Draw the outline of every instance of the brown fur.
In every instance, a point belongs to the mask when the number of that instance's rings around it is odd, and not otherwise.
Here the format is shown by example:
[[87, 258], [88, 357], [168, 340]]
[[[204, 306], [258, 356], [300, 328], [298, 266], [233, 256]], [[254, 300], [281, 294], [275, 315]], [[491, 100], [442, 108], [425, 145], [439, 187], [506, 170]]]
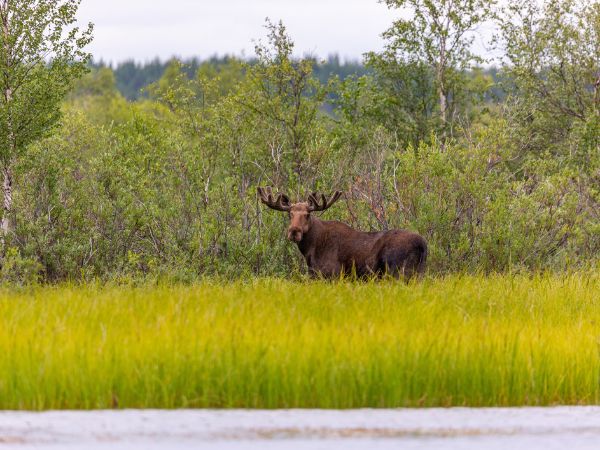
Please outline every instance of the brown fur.
[[417, 234], [406, 230], [392, 230], [380, 232], [364, 232], [358, 231], [339, 221], [323, 221], [311, 214], [314, 211], [322, 211], [330, 207], [342, 193], [337, 193], [329, 201], [321, 194], [322, 203], [318, 201], [316, 194], [311, 195], [308, 202], [291, 203], [286, 195], [280, 194], [274, 199], [271, 190], [259, 188], [259, 194], [261, 201], [271, 208], [289, 212], [290, 222], [287, 233], [288, 239], [296, 243], [304, 257], [311, 275], [333, 278], [343, 275], [355, 275], [359, 277], [380, 276], [388, 274], [398, 277], [402, 276], [407, 279], [424, 272], [427, 255], [427, 244], [424, 238]]

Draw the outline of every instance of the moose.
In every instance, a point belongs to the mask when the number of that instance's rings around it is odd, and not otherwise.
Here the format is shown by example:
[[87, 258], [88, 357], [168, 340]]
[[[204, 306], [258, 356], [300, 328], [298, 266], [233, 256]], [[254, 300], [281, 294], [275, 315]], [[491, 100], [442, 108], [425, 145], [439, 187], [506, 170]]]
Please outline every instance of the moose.
[[289, 213], [290, 223], [287, 232], [288, 240], [295, 242], [306, 261], [309, 273], [312, 277], [335, 278], [346, 275], [354, 275], [359, 278], [380, 277], [391, 275], [397, 278], [403, 277], [407, 280], [424, 272], [427, 255], [427, 243], [423, 237], [413, 232], [398, 229], [376, 232], [364, 232], [356, 230], [339, 221], [323, 221], [311, 213], [328, 210], [340, 197], [343, 193], [337, 190], [329, 199], [323, 194], [313, 193], [309, 195], [307, 200], [292, 203], [287, 195], [279, 192], [275, 198], [271, 187], [258, 187], [258, 194], [261, 201], [271, 209]]

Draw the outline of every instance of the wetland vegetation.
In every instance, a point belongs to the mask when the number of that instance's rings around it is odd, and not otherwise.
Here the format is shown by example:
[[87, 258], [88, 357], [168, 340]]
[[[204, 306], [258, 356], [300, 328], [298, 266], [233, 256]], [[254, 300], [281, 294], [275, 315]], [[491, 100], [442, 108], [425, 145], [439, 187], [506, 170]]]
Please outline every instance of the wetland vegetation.
[[0, 409], [180, 408], [185, 407], [238, 408], [326, 408], [588, 404], [599, 402], [600, 279], [597, 274], [576, 273], [567, 275], [536, 275], [450, 276], [408, 285], [391, 281], [373, 283], [285, 281], [277, 278], [226, 283], [208, 281], [193, 285], [99, 286], [65, 286], [0, 291]]

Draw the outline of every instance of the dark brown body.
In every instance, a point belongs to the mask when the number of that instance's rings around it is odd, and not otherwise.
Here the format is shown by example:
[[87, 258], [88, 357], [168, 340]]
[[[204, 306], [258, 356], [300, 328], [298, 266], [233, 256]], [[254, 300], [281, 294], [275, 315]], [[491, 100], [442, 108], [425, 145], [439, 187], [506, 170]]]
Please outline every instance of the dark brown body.
[[424, 272], [427, 255], [427, 243], [421, 236], [415, 233], [403, 230], [391, 230], [383, 232], [363, 232], [355, 230], [343, 223], [336, 221], [322, 221], [315, 217], [310, 217], [311, 225], [308, 232], [304, 233], [301, 241], [297, 242], [298, 247], [306, 260], [310, 275], [328, 278], [337, 277], [341, 274], [354, 275], [359, 277], [380, 276], [387, 274], [398, 277], [408, 278]]
[[386, 274], [407, 279], [424, 272], [427, 255], [427, 244], [424, 238], [415, 233], [403, 230], [391, 230], [383, 232], [363, 232], [355, 230], [347, 225], [337, 221], [323, 221], [313, 215], [314, 211], [325, 211], [340, 198], [343, 193], [337, 190], [329, 200], [324, 194], [310, 194], [307, 201], [292, 203], [286, 195], [281, 193], [275, 197], [270, 187], [264, 188], [258, 187], [258, 194], [261, 201], [270, 208], [289, 214], [290, 223], [287, 232], [287, 237], [290, 241], [295, 242], [306, 260], [310, 275], [317, 277], [334, 278], [344, 275], [361, 277], [382, 276]]

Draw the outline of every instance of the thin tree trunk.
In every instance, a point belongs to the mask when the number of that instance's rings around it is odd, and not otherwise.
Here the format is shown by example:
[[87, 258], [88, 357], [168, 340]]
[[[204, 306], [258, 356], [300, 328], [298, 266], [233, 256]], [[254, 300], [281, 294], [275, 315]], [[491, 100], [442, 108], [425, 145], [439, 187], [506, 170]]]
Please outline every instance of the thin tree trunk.
[[600, 72], [594, 84], [594, 109], [596, 114], [600, 116]]
[[[446, 127], [447, 121], [447, 100], [446, 96], [445, 89], [444, 87], [440, 85], [439, 92], [440, 113], [443, 126]], [[444, 83], [441, 80], [440, 83]]]
[[[8, 140], [7, 144], [10, 148], [2, 169], [3, 182], [2, 186], [3, 194], [3, 212], [0, 224], [0, 243], [2, 247], [0, 251], [4, 252], [4, 244], [6, 236], [13, 231], [13, 225], [10, 219], [13, 203], [12, 189], [13, 177], [11, 163], [13, 153], [14, 155], [15, 139], [10, 107], [12, 101], [13, 93], [10, 81], [5, 74], [3, 93], [8, 112], [7, 121]], [[2, 31], [4, 39], [4, 48], [6, 60], [6, 66], [9, 67], [11, 58], [9, 32], [9, 0], [2, 0], [0, 4], [2, 11]]]
[[4, 240], [8, 233], [13, 231], [13, 225], [10, 219], [10, 215], [12, 211], [13, 198], [12, 197], [12, 169], [9, 167], [5, 167], [2, 172], [3, 174], [3, 213], [0, 228], [2, 231], [2, 243], [4, 243]]
[[442, 36], [439, 46], [439, 58], [437, 70], [438, 93], [439, 97], [440, 115], [442, 124], [441, 137], [441, 150], [445, 151], [446, 138], [447, 132], [447, 101], [446, 82], [445, 78], [446, 72], [446, 39]]
[[437, 70], [439, 102], [440, 104], [440, 112], [442, 123], [445, 129], [447, 118], [447, 107], [446, 90], [445, 81], [446, 59], [446, 40], [444, 36], [440, 37], [439, 50], [439, 58]]
[[440, 145], [441, 151], [445, 151], [446, 146], [447, 128], [447, 99], [445, 83], [443, 71], [443, 67], [438, 75], [438, 88], [439, 100], [441, 124], [441, 134]]

